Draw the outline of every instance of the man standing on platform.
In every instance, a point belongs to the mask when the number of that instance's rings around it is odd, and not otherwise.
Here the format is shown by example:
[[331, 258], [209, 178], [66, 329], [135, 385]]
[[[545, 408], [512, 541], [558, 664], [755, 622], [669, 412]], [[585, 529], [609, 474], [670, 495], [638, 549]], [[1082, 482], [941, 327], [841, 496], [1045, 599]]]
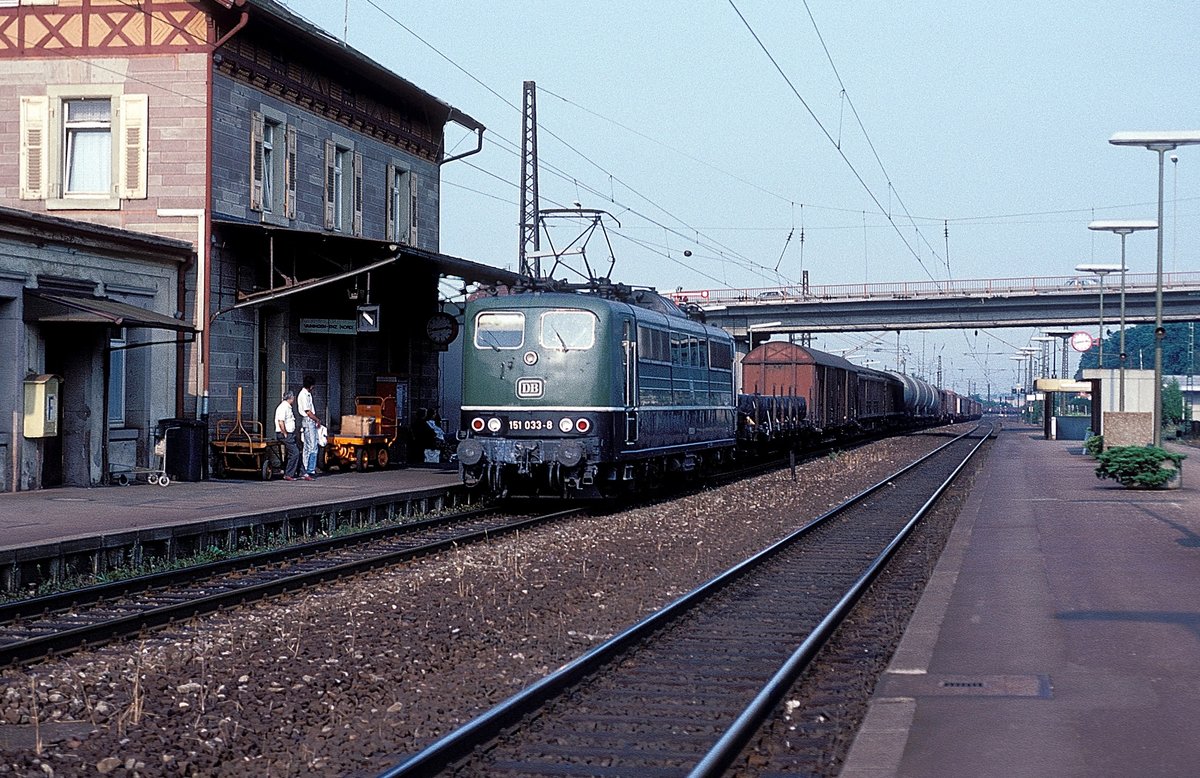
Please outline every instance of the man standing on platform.
[[300, 451], [296, 441], [296, 424], [292, 406], [295, 400], [295, 394], [289, 389], [284, 395], [275, 412], [276, 438], [283, 444], [285, 451], [285, 469], [283, 477], [285, 481], [294, 481], [299, 471], [300, 463]]
[[318, 429], [321, 425], [319, 418], [316, 414], [311, 391], [316, 379], [311, 376], [305, 376], [302, 388], [297, 398], [297, 407], [302, 419], [302, 433], [304, 448], [304, 473], [300, 476], [302, 480], [313, 480], [315, 475], [318, 449]]

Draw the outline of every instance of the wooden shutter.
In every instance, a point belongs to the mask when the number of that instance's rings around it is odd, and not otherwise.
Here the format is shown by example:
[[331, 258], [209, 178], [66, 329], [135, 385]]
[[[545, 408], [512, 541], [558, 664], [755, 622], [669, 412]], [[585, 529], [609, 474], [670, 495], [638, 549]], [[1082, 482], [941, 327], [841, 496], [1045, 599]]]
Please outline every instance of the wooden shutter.
[[337, 151], [335, 143], [328, 138], [325, 142], [325, 175], [324, 198], [324, 229], [333, 229], [336, 223], [334, 211], [335, 197], [335, 159]]
[[398, 240], [398, 232], [394, 210], [395, 199], [394, 194], [396, 183], [397, 170], [394, 165], [389, 164], [386, 169], [385, 206], [385, 235], [387, 240], [392, 241]]
[[147, 151], [148, 95], [142, 94], [130, 94], [120, 96], [119, 151], [119, 185], [118, 196], [123, 199], [147, 199]]
[[286, 132], [285, 189], [285, 216], [289, 219], [296, 219], [297, 181], [297, 151], [298, 141], [296, 127], [288, 125]]
[[353, 210], [352, 233], [357, 236], [362, 235], [363, 227], [363, 155], [359, 152], [355, 152], [353, 156]]
[[263, 154], [264, 116], [259, 112], [252, 112], [251, 119], [250, 177], [250, 199], [249, 208], [253, 211], [262, 211], [263, 205], [263, 186], [264, 172], [263, 167], [264, 161]]
[[414, 171], [408, 173], [410, 193], [409, 224], [409, 236], [408, 245], [414, 246], [418, 246], [418, 192], [417, 177]]
[[49, 122], [49, 99], [45, 96], [20, 97], [20, 143], [19, 166], [19, 199], [45, 199], [47, 195], [47, 134]]

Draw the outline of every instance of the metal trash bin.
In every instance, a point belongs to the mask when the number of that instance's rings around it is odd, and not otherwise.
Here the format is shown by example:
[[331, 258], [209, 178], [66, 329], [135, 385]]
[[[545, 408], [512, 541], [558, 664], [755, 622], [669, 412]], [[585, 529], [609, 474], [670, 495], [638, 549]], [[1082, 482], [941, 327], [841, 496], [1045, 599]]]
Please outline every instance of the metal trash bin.
[[207, 449], [208, 427], [206, 421], [198, 419], [177, 418], [160, 420], [158, 426], [158, 439], [166, 439], [166, 453], [165, 470], [175, 481], [199, 481], [207, 477]]

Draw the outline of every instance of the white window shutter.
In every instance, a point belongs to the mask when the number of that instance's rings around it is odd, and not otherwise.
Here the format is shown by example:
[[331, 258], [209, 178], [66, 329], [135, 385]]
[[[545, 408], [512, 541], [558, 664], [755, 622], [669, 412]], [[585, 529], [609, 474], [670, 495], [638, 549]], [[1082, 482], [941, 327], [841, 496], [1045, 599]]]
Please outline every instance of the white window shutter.
[[294, 126], [288, 125], [286, 132], [285, 187], [285, 216], [289, 219], [296, 219], [297, 181], [297, 154], [298, 142], [297, 131]]
[[333, 229], [336, 225], [334, 209], [335, 199], [335, 168], [336, 146], [332, 139], [326, 139], [325, 144], [325, 176], [324, 199], [324, 229]]
[[418, 245], [418, 193], [417, 176], [414, 172], [410, 172], [408, 176], [410, 187], [409, 230], [409, 239], [408, 244], [414, 247]]
[[119, 187], [118, 196], [123, 199], [147, 199], [147, 151], [148, 95], [142, 94], [129, 94], [120, 96], [119, 165]]
[[22, 96], [20, 102], [19, 199], [45, 199], [47, 195], [48, 158], [47, 149], [49, 117], [49, 99], [45, 96]]
[[250, 199], [249, 208], [253, 211], [263, 211], [263, 188], [264, 172], [263, 167], [264, 161], [263, 154], [264, 116], [259, 112], [252, 112], [251, 116], [250, 161]]
[[363, 226], [363, 155], [359, 152], [355, 152], [353, 158], [353, 220], [352, 235], [362, 236]]

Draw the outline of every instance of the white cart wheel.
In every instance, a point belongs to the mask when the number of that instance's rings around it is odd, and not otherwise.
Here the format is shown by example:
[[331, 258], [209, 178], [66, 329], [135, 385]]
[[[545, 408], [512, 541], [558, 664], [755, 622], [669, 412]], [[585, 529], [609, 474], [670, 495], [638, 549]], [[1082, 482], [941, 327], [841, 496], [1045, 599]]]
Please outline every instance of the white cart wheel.
[[147, 477], [148, 483], [152, 485], [158, 484], [160, 479], [159, 475], [151, 473]]
[[158, 479], [158, 485], [162, 487], [166, 487], [170, 485], [171, 481], [170, 477], [166, 474], [162, 474]]
[[129, 480], [128, 476], [124, 474], [117, 475], [116, 482], [121, 486], [129, 486]]

